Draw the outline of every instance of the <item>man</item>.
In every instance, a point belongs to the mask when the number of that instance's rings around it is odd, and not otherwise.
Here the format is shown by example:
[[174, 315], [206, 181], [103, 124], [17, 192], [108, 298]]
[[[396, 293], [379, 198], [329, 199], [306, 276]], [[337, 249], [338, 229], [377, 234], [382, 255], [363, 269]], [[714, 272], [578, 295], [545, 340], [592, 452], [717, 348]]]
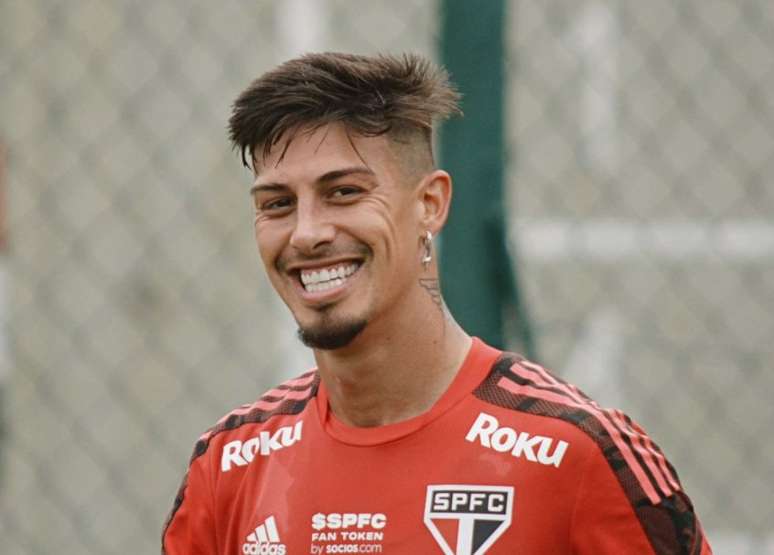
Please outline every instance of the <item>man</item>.
[[661, 451], [635, 423], [618, 411], [604, 410], [577, 389], [517, 355], [503, 353], [466, 334], [447, 311], [441, 299], [433, 240], [445, 223], [451, 199], [451, 176], [434, 166], [431, 141], [433, 123], [458, 111], [456, 94], [443, 71], [418, 57], [368, 57], [329, 53], [309, 55], [288, 62], [257, 79], [236, 100], [230, 122], [231, 138], [254, 173], [255, 232], [259, 251], [272, 285], [293, 313], [301, 340], [313, 349], [317, 368], [264, 394], [257, 401], [234, 410], [200, 438], [163, 534], [163, 550], [167, 555], [360, 553], [473, 555], [524, 554], [704, 554], [711, 553], [690, 502]]

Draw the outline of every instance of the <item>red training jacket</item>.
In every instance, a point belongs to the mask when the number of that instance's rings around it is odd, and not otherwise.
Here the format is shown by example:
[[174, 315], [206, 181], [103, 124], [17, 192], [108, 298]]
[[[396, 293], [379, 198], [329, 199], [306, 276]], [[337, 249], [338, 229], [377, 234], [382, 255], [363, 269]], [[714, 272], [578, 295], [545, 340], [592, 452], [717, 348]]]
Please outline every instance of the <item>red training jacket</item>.
[[671, 465], [646, 433], [622, 412], [602, 408], [576, 388], [517, 355], [499, 352], [476, 339], [452, 385], [428, 413], [403, 422], [371, 429], [345, 426], [329, 411], [326, 390], [315, 370], [265, 393], [258, 401], [232, 411], [199, 439], [164, 531], [162, 553], [169, 555], [298, 555], [372, 553], [419, 555], [608, 554], [711, 555], [701, 527]]

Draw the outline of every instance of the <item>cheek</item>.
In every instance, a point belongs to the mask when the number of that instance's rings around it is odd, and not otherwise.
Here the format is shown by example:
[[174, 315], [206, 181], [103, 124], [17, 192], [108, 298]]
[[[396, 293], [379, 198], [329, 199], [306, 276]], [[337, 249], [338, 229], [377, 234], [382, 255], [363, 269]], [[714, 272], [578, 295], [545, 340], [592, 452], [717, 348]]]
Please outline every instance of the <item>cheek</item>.
[[280, 253], [281, 245], [278, 235], [274, 229], [256, 222], [255, 227], [255, 238], [260, 257], [268, 270], [273, 267], [274, 261]]
[[405, 202], [388, 202], [384, 199], [374, 199], [369, 211], [368, 217], [364, 224], [369, 229], [369, 233], [380, 238], [385, 245], [388, 257], [399, 257], [403, 255], [405, 250], [411, 246], [416, 225], [416, 217], [413, 204]]
[[395, 244], [396, 254], [404, 263], [413, 259], [416, 252], [419, 236], [417, 231], [418, 226], [413, 207], [406, 207], [403, 211], [397, 214], [392, 222], [393, 228], [392, 237]]
[[412, 228], [408, 225], [401, 226], [398, 222], [392, 221], [388, 232], [384, 233], [385, 228], [382, 230], [384, 234], [382, 238], [384, 242], [381, 248], [386, 279], [395, 287], [401, 288], [405, 286], [405, 281], [413, 279], [415, 272], [415, 266], [417, 258], [417, 248], [418, 240]]

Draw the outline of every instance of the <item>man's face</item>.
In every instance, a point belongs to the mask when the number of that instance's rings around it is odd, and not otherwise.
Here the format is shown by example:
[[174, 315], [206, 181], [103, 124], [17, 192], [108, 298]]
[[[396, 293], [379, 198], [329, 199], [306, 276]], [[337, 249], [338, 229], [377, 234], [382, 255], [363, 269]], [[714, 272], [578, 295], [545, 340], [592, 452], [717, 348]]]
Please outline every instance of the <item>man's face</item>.
[[282, 140], [259, 165], [253, 193], [256, 211], [255, 228], [257, 244], [269, 278], [297, 321], [301, 339], [312, 348], [333, 349], [347, 345], [370, 323], [399, 310], [406, 293], [415, 282], [419, 269], [420, 205], [414, 183], [406, 183], [407, 178], [396, 161], [394, 151], [386, 137], [362, 137], [347, 133], [341, 125], [329, 125], [312, 132], [298, 132], [282, 155], [286, 145]]

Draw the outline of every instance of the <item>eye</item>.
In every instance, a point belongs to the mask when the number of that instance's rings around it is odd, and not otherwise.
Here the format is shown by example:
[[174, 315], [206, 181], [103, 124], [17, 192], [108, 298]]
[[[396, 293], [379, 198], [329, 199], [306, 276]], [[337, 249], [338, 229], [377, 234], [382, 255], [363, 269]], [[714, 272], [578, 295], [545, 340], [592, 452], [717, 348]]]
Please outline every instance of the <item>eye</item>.
[[263, 212], [279, 212], [291, 207], [293, 203], [292, 199], [289, 197], [277, 197], [259, 204], [258, 209]]
[[337, 187], [331, 191], [330, 196], [333, 198], [342, 198], [358, 194], [362, 191], [359, 187], [346, 185]]

